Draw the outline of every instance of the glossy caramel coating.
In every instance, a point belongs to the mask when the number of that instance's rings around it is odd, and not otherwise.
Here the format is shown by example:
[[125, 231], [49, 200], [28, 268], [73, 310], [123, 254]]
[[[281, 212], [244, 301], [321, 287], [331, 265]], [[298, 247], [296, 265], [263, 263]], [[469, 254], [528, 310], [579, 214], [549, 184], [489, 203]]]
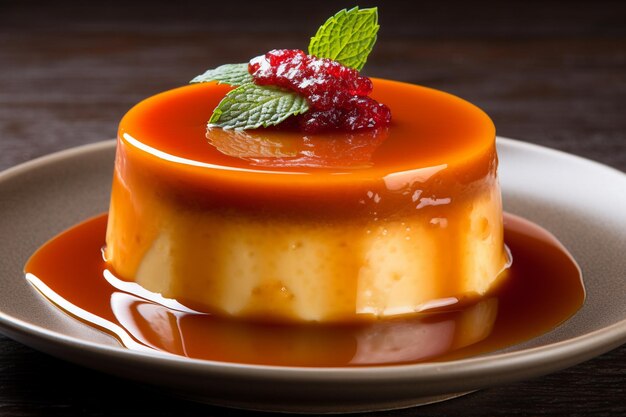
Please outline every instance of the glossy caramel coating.
[[277, 129], [238, 132], [206, 129], [206, 120], [230, 87], [212, 84], [193, 85], [166, 92], [143, 101], [128, 112], [121, 122], [107, 237], [106, 257], [116, 274], [199, 310], [258, 320], [285, 321], [345, 321], [401, 315], [485, 293], [508, 263], [502, 237], [502, 211], [496, 172], [495, 130], [489, 118], [478, 108], [454, 96], [431, 89], [384, 80], [375, 80], [373, 97], [391, 108], [394, 120], [388, 129], [352, 134], [309, 135]]

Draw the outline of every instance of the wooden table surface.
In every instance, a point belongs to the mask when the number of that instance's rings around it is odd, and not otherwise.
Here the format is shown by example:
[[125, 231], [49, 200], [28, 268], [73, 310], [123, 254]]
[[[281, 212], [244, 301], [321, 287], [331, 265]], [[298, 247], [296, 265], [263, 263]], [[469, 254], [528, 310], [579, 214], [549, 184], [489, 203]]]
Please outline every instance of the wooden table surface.
[[[120, 116], [138, 100], [163, 90], [179, 86], [206, 69], [228, 62], [241, 62], [272, 48], [305, 48], [318, 25], [330, 14], [353, 3], [336, 1], [294, 2], [279, 1], [235, 2], [186, 1], [166, 2], [25, 2], [0, 0], [0, 170], [51, 152], [114, 137]], [[381, 26], [379, 40], [365, 70], [366, 74], [427, 85], [462, 96], [486, 110], [494, 120], [500, 135], [556, 148], [626, 170], [626, 10], [623, 2], [596, 1], [592, 2], [423, 2], [379, 1]], [[238, 415], [254, 414], [185, 402], [155, 393], [150, 388], [78, 367], [47, 356], [0, 336], [0, 416], [33, 416]], [[626, 415], [626, 345], [614, 351], [564, 371], [533, 380], [487, 389], [452, 401], [419, 408], [367, 415], [393, 416], [500, 415], [514, 416], [557, 415]]]

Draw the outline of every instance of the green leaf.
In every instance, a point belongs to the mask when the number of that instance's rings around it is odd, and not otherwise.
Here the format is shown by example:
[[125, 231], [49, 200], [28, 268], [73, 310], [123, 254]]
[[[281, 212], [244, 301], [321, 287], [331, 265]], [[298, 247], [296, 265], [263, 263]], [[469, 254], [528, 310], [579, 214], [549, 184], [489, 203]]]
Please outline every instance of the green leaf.
[[242, 63], [240, 64], [228, 64], [222, 65], [216, 68], [207, 70], [205, 73], [198, 76], [191, 80], [190, 83], [198, 83], [214, 81], [221, 83], [237, 86], [252, 82], [253, 78], [248, 71], [248, 63]]
[[315, 36], [311, 38], [309, 46], [309, 54], [322, 58], [327, 58], [335, 60], [346, 66], [361, 70], [376, 41], [379, 27], [377, 8], [360, 9], [355, 7], [349, 10], [343, 9], [327, 20], [318, 30]]
[[209, 121], [209, 127], [216, 126], [228, 129], [254, 129], [278, 124], [290, 116], [308, 111], [308, 104], [305, 98], [296, 93], [270, 86], [259, 86], [249, 82], [229, 92], [215, 109]]

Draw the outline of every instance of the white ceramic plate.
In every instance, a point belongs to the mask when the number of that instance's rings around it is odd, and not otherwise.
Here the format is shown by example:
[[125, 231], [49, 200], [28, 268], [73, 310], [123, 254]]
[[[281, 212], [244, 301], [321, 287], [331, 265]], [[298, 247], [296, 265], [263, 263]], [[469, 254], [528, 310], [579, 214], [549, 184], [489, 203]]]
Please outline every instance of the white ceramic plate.
[[25, 344], [63, 359], [106, 372], [160, 386], [171, 393], [205, 402], [252, 409], [309, 412], [340, 412], [399, 408], [450, 398], [460, 393], [546, 374], [584, 361], [626, 343], [626, 174], [575, 156], [514, 140], [499, 138], [500, 176], [506, 210], [530, 219], [554, 233], [574, 255], [582, 269], [587, 292], [586, 304], [574, 317], [552, 332], [506, 350], [458, 361], [422, 364], [339, 369], [256, 366], [204, 361], [133, 351], [121, 347], [114, 339], [67, 316], [42, 298], [24, 279], [22, 268], [29, 256], [49, 238], [78, 222], [107, 210], [114, 157], [114, 140], [59, 152], [0, 173], [0, 329], [7, 335]]

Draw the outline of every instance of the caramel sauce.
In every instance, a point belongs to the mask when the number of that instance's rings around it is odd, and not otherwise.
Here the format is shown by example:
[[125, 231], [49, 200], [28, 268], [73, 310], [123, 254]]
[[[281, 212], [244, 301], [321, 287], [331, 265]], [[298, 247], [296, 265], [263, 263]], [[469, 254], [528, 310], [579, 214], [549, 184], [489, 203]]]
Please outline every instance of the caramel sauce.
[[538, 226], [518, 217], [505, 214], [505, 240], [514, 260], [507, 277], [482, 298], [401, 318], [350, 325], [309, 324], [291, 325], [264, 324], [223, 318], [193, 311], [175, 301], [144, 290], [138, 284], [119, 280], [108, 270], [101, 251], [105, 241], [106, 215], [99, 216], [69, 229], [42, 246], [25, 265], [26, 278], [46, 297], [67, 313], [87, 324], [110, 333], [128, 348], [169, 353], [193, 358], [228, 362], [285, 366], [332, 367], [411, 363], [457, 359], [500, 349], [546, 333], [573, 315], [582, 305], [585, 295], [579, 268], [567, 250], [549, 233]]
[[331, 132], [312, 134], [269, 128], [242, 132], [207, 129], [207, 123], [214, 109], [232, 87], [210, 83], [191, 85], [163, 92], [138, 103], [120, 121], [116, 167], [121, 180], [149, 184], [161, 195], [188, 202], [195, 206], [212, 209], [270, 213], [298, 213], [308, 217], [325, 213], [328, 219], [371, 213], [372, 207], [361, 202], [370, 193], [378, 196], [374, 209], [381, 215], [396, 213], [399, 207], [413, 206], [411, 196], [419, 189], [422, 198], [448, 197], [461, 200], [471, 193], [471, 183], [496, 176], [495, 128], [488, 116], [476, 106], [455, 96], [429, 88], [387, 80], [373, 79], [373, 98], [389, 106], [394, 116], [391, 125], [385, 128], [355, 133]]
[[[357, 178], [378, 178], [387, 173], [445, 164], [455, 168], [483, 154], [492, 152], [495, 128], [488, 115], [474, 105], [453, 95], [429, 88], [401, 82], [373, 78], [373, 98], [387, 105], [391, 109], [393, 120], [389, 127], [360, 133], [330, 132], [311, 134], [279, 129], [261, 129], [246, 132], [260, 132], [264, 143], [278, 144], [283, 150], [281, 155], [276, 155], [276, 148], [268, 155], [257, 148], [244, 144], [245, 156], [253, 150], [252, 156], [294, 156], [301, 147], [300, 142], [323, 140], [331, 143], [351, 137], [365, 145], [369, 138], [369, 146], [362, 146], [361, 154], [369, 155], [367, 163], [358, 170], [353, 170], [352, 156], [343, 149], [345, 164], [332, 164], [325, 169], [312, 169], [311, 165], [298, 163], [263, 165], [250, 158], [241, 158], [237, 144], [224, 144], [219, 135], [220, 129], [207, 133], [207, 123], [213, 110], [232, 88], [224, 84], [204, 83], [185, 86], [161, 93], [146, 99], [129, 110], [121, 120], [118, 135], [123, 142], [139, 141], [146, 147], [159, 150], [159, 162], [176, 166], [185, 160], [189, 169], [200, 175], [220, 175], [224, 178], [234, 174], [240, 182], [246, 173], [257, 182], [274, 182], [272, 172], [304, 174], [296, 177], [310, 183], [327, 181], [329, 176], [340, 174], [349, 175], [351, 183]], [[322, 151], [323, 156], [336, 157], [337, 150], [332, 147]], [[205, 140], [189, 140], [189, 138], [206, 138]], [[215, 145], [207, 147], [207, 141]], [[221, 168], [229, 168], [218, 173]]]

